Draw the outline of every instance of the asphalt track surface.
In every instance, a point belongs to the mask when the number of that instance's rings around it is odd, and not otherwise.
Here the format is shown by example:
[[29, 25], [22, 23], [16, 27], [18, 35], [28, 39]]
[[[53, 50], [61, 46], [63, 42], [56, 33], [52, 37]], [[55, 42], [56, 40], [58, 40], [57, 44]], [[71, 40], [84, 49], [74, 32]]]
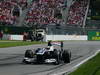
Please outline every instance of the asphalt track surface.
[[64, 71], [70, 72], [71, 68], [77, 64], [81, 61], [85, 59], [96, 52], [96, 51], [100, 49], [100, 42], [98, 41], [66, 41], [68, 42], [64, 42], [64, 49], [67, 49], [71, 51], [72, 55], [71, 59], [71, 63], [67, 64], [54, 65], [50, 64], [23, 64], [22, 62], [24, 55], [25, 50], [30, 49], [41, 47], [46, 47], [46, 45], [36, 45], [24, 46], [16, 47], [4, 48], [0, 48], [0, 75], [52, 75], [57, 74], [55, 75], [60, 75], [60, 73], [66, 72]]

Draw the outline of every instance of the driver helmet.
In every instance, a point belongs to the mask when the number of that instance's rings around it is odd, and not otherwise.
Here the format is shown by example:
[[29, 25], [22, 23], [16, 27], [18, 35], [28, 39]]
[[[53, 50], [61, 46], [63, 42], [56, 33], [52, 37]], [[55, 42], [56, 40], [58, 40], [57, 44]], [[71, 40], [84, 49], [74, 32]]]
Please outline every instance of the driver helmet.
[[50, 48], [50, 46], [47, 46], [46, 49], [49, 50]]

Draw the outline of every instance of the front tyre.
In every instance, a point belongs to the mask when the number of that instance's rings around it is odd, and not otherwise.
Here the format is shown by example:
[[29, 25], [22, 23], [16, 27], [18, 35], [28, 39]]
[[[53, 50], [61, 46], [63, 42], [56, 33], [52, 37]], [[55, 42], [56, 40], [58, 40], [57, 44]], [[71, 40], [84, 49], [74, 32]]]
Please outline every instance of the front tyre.
[[33, 51], [31, 50], [26, 50], [25, 55], [25, 57], [29, 58], [33, 58]]

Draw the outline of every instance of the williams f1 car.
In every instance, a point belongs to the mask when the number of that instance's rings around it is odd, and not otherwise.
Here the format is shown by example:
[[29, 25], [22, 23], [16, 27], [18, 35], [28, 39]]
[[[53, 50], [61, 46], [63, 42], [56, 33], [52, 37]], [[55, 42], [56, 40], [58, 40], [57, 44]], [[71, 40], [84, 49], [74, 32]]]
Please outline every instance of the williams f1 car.
[[[60, 64], [62, 62], [66, 63], [70, 63], [71, 57], [71, 52], [69, 50], [65, 50], [62, 48], [63, 46], [63, 42], [49, 42], [47, 47], [43, 48], [38, 48], [35, 50], [26, 50], [24, 60], [23, 58], [23, 63], [29, 64], [34, 63], [40, 64], [45, 63], [52, 63], [56, 65]], [[58, 49], [57, 47], [57, 49], [53, 47], [56, 45], [60, 46], [61, 48]]]

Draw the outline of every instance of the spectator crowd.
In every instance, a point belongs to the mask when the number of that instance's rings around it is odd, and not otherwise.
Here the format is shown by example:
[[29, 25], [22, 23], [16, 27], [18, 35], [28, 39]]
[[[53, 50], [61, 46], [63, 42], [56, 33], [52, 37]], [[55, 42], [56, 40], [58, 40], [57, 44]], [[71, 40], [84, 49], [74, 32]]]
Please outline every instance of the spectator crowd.
[[[3, 26], [3, 24], [6, 25], [4, 24], [10, 25], [8, 24], [12, 25], [18, 23], [17, 20], [20, 15], [20, 9], [19, 9], [20, 7], [23, 11], [26, 7], [27, 9], [27, 5], [29, 8], [25, 19], [25, 24], [32, 24], [36, 25], [37, 24], [41, 25], [54, 24], [64, 24], [64, 19], [62, 18], [63, 10], [64, 8], [68, 8], [65, 6], [67, 5], [66, 2], [68, 0], [32, 0], [32, 2], [30, 6], [29, 7], [27, 1], [28, 0], [3, 0], [1, 1], [0, 2], [0, 24], [1, 22]], [[88, 0], [73, 0], [73, 4], [71, 5], [68, 13], [67, 24], [69, 24], [80, 25], [80, 27], [83, 23], [87, 7], [88, 3]]]
[[[0, 23], [3, 25], [7, 24], [8, 26], [10, 24], [11, 25], [16, 23], [16, 19], [20, 16], [20, 11], [19, 7], [24, 8], [27, 4], [27, 0], [4, 0], [0, 1]], [[15, 13], [14, 14], [14, 12], [15, 12]]]
[[73, 4], [71, 6], [69, 10], [67, 22], [67, 24], [77, 25], [82, 26], [83, 24], [84, 19], [87, 7], [88, 4], [88, 0], [75, 0]]
[[27, 24], [31, 23], [34, 24], [38, 24], [42, 25], [53, 24], [51, 23], [56, 24], [60, 24], [64, 22], [62, 18], [62, 10], [65, 6], [65, 0], [33, 0], [33, 1], [27, 14], [27, 16], [25, 20], [26, 25]]

